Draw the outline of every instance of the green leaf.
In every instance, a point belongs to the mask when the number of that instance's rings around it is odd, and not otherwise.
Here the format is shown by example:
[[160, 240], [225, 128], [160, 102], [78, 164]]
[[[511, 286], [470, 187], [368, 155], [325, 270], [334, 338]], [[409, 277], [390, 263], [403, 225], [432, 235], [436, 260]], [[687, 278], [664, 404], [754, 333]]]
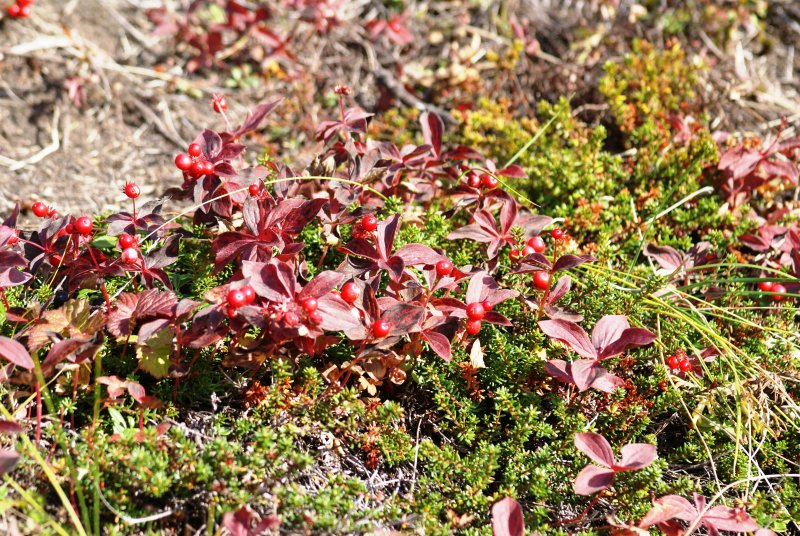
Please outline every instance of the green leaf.
[[167, 377], [171, 360], [171, 355], [175, 333], [174, 328], [170, 327], [166, 327], [148, 338], [146, 344], [137, 347], [137, 358], [139, 362], [139, 368], [159, 379]]

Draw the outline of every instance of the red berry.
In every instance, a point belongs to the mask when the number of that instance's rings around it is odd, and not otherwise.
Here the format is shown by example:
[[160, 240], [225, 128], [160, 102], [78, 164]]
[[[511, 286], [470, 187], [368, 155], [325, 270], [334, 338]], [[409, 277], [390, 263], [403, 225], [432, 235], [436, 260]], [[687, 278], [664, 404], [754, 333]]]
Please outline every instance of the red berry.
[[21, 18], [25, 18], [29, 17], [30, 13], [30, 8], [27, 6], [21, 6], [19, 11], [19, 15], [17, 15]]
[[306, 312], [310, 314], [314, 312], [318, 309], [318, 300], [314, 298], [307, 298], [301, 301], [301, 305]]
[[378, 226], [378, 221], [377, 217], [371, 214], [369, 214], [364, 216], [361, 220], [361, 225], [363, 229], [369, 232], [375, 231]]
[[212, 104], [213, 110], [217, 113], [222, 113], [228, 110], [228, 104], [226, 98], [222, 95], [214, 95], [212, 99]]
[[377, 338], [382, 338], [388, 335], [390, 331], [390, 325], [388, 321], [382, 320], [378, 320], [373, 323], [372, 328], [373, 335]]
[[481, 184], [481, 178], [477, 175], [473, 173], [472, 172], [469, 176], [468, 174], [467, 182], [470, 187], [475, 188], [479, 188]]
[[121, 260], [125, 263], [130, 264], [137, 262], [139, 258], [139, 254], [138, 250], [133, 247], [128, 248], [124, 249], [121, 256]]
[[32, 208], [33, 214], [40, 218], [45, 217], [48, 213], [49, 208], [42, 202], [38, 201], [32, 204]]
[[690, 371], [692, 369], [692, 365], [690, 361], [688, 359], [684, 359], [680, 361], [679, 367], [681, 371], [686, 372]]
[[670, 369], [676, 369], [680, 366], [680, 361], [678, 357], [673, 355], [668, 358], [667, 363]]
[[15, 4], [11, 4], [7, 9], [7, 12], [10, 17], [19, 17], [21, 9], [19, 5]]
[[51, 218], [55, 219], [59, 217], [59, 213], [53, 208], [50, 208], [48, 211], [47, 215], [50, 219]]
[[248, 188], [249, 194], [252, 196], [256, 196], [260, 193], [260, 188], [259, 184], [250, 184]]
[[79, 233], [83, 235], [87, 235], [91, 233], [93, 226], [92, 222], [90, 218], [86, 216], [81, 216], [75, 220], [74, 225], [75, 230]]
[[535, 249], [531, 246], [527, 245], [521, 250], [521, 255], [523, 258], [535, 253]]
[[514, 248], [510, 250], [508, 255], [511, 262], [517, 262], [522, 256], [522, 252], [518, 249]]
[[481, 320], [485, 315], [485, 309], [483, 306], [482, 302], [474, 302], [467, 305], [466, 311], [467, 315], [470, 320]]
[[203, 169], [202, 174], [207, 175], [213, 175], [215, 172], [215, 164], [207, 160], [203, 160], [205, 161], [202, 161], [202, 167]]
[[316, 324], [320, 324], [323, 320], [323, 317], [320, 311], [317, 310], [312, 312], [309, 315], [310, 320]]
[[230, 289], [227, 295], [227, 301], [230, 306], [237, 308], [242, 306], [246, 304], [247, 300], [245, 293], [240, 289]]
[[447, 276], [451, 274], [454, 268], [452, 262], [445, 259], [437, 262], [435, 267], [438, 276], [443, 277]]
[[543, 252], [546, 248], [546, 244], [541, 236], [535, 236], [528, 239], [527, 244], [529, 246], [536, 252], [539, 253]]
[[466, 330], [469, 335], [477, 335], [480, 331], [482, 324], [481, 320], [469, 320], [466, 324]]
[[341, 297], [345, 302], [353, 304], [358, 298], [360, 293], [358, 287], [355, 282], [349, 281], [342, 286], [341, 293]]
[[488, 174], [483, 174], [481, 177], [481, 182], [482, 186], [488, 189], [492, 189], [496, 188], [499, 184], [498, 178]]
[[193, 177], [201, 177], [204, 173], [204, 164], [200, 161], [194, 161], [191, 166], [189, 172]]
[[128, 234], [123, 234], [118, 237], [118, 243], [123, 250], [130, 248], [136, 245], [137, 241], [136, 237]]
[[75, 232], [75, 228], [73, 224], [74, 223], [68, 223], [58, 234], [59, 237], [68, 234], [72, 234]]
[[197, 157], [201, 155], [202, 153], [202, 149], [199, 143], [193, 143], [188, 146], [188, 147], [187, 151], [189, 155], [193, 157]]
[[232, 306], [227, 306], [225, 310], [225, 313], [228, 318], [232, 318], [236, 315], [237, 311], [237, 308]]
[[63, 259], [62, 255], [58, 254], [52, 254], [50, 257], [50, 261], [51, 265], [56, 266], [60, 265], [62, 263]]
[[175, 156], [175, 164], [177, 168], [183, 171], [189, 171], [193, 165], [193, 160], [188, 154], [182, 153]]
[[124, 187], [123, 191], [126, 196], [131, 199], [137, 199], [140, 195], [140, 188], [137, 184], [133, 183], [126, 183]]
[[16, 4], [17, 3], [20, 7], [26, 7], [34, 3], [34, 0], [17, 0]]
[[485, 311], [487, 312], [492, 311], [493, 307], [493, 306], [488, 299], [482, 302], [482, 305]]
[[549, 272], [543, 270], [535, 272], [533, 277], [534, 283], [537, 289], [541, 290], [545, 290], [549, 289], [551, 277]]
[[247, 285], [241, 288], [241, 290], [245, 296], [245, 301], [247, 305], [254, 303], [256, 299], [256, 294], [254, 290], [251, 286]]
[[556, 228], [551, 231], [551, 237], [555, 239], [556, 240], [561, 240], [565, 238], [566, 234], [564, 230], [560, 228]]
[[763, 281], [758, 283], [758, 287], [761, 291], [766, 292], [770, 292], [774, 289], [775, 283], [771, 281]]
[[788, 292], [784, 285], [777, 283], [776, 282], [773, 286], [771, 291], [775, 294], [771, 296], [773, 301], [781, 301], [786, 297], [782, 295]]

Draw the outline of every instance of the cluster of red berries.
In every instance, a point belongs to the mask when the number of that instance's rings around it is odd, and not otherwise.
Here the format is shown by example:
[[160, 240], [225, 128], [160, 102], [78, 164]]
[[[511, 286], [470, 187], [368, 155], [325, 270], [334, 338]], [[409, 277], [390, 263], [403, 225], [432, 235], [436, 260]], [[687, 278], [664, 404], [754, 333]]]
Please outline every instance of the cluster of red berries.
[[[342, 287], [339, 293], [342, 300], [349, 304], [353, 304], [357, 301], [361, 294], [357, 284], [353, 281], [347, 281]], [[387, 320], [378, 319], [372, 323], [371, 329], [372, 333], [375, 338], [382, 338], [387, 336], [391, 330], [391, 325]]]
[[38, 201], [33, 204], [31, 208], [34, 215], [40, 218], [48, 217], [55, 218], [59, 216], [58, 212], [41, 201]]
[[321, 323], [323, 319], [321, 313], [318, 309], [318, 300], [315, 298], [306, 298], [301, 301], [300, 304], [303, 309], [307, 314], [310, 320], [316, 324]]
[[534, 253], [541, 253], [547, 248], [543, 238], [540, 236], [535, 236], [528, 239], [525, 246], [522, 249], [514, 248], [509, 252], [509, 261], [516, 262], [525, 257]]
[[486, 173], [478, 174], [473, 171], [467, 174], [466, 182], [469, 186], [476, 189], [482, 187], [490, 190], [496, 188], [499, 184], [499, 180], [493, 175]]
[[787, 291], [786, 287], [782, 284], [769, 281], [763, 281], [758, 284], [758, 288], [763, 292], [769, 292], [774, 294], [770, 297], [774, 301], [782, 301], [785, 297], [784, 295]]
[[127, 233], [123, 233], [118, 238], [118, 245], [122, 251], [121, 258], [122, 262], [129, 264], [133, 264], [138, 261], [139, 257], [138, 241], [136, 237]]
[[692, 368], [692, 363], [688, 358], [683, 350], [679, 350], [674, 354], [667, 359], [667, 363], [670, 369], [675, 370], [679, 370], [683, 372], [689, 372]]
[[480, 332], [482, 325], [482, 321], [486, 313], [492, 310], [493, 306], [488, 300], [481, 302], [474, 302], [467, 305], [466, 311], [468, 319], [466, 325], [466, 330], [469, 335], [476, 335]]
[[7, 12], [10, 17], [17, 18], [27, 18], [30, 14], [30, 7], [34, 2], [34, 0], [16, 0], [16, 2], [7, 8]]
[[256, 299], [256, 295], [252, 287], [247, 285], [237, 289], [231, 289], [227, 294], [227, 300], [228, 306], [226, 310], [227, 317], [232, 317], [236, 314], [236, 310], [240, 307], [254, 303]]
[[197, 143], [191, 143], [187, 149], [187, 153], [178, 154], [175, 158], [175, 164], [178, 169], [189, 174], [191, 176], [196, 178], [205, 175], [213, 175], [215, 168], [214, 164], [202, 157], [202, 147]]

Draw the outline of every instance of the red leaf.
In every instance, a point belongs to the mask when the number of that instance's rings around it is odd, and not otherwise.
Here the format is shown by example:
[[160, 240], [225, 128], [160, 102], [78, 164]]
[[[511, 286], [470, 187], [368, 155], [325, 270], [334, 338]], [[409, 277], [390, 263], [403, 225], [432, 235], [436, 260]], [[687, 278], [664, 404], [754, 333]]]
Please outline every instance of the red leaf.
[[565, 344], [581, 356], [591, 359], [597, 359], [597, 353], [589, 338], [588, 334], [579, 326], [573, 322], [557, 319], [540, 321], [539, 326], [546, 335]]
[[425, 331], [423, 336], [427, 341], [434, 352], [448, 362], [452, 359], [452, 350], [450, 342], [446, 336], [440, 333], [432, 331]]
[[422, 127], [423, 138], [426, 144], [431, 145], [434, 155], [439, 158], [441, 150], [443, 130], [444, 126], [442, 120], [434, 113], [425, 110], [420, 116], [420, 120]]
[[32, 370], [34, 367], [34, 363], [30, 355], [23, 345], [16, 341], [7, 337], [0, 336], [0, 356], [13, 364], [18, 366], [27, 370]]
[[10, 471], [17, 463], [20, 457], [20, 456], [15, 450], [4, 448], [0, 450], [0, 476]]
[[267, 103], [263, 103], [256, 106], [248, 112], [243, 123], [236, 131], [233, 136], [237, 138], [249, 132], [257, 129], [265, 117], [276, 107], [281, 103], [282, 98], [277, 99]]
[[615, 461], [612, 449], [609, 443], [602, 435], [591, 432], [577, 433], [574, 438], [575, 447], [597, 463], [605, 467], [609, 468], [613, 466]]
[[558, 259], [556, 261], [553, 266], [553, 271], [561, 271], [573, 268], [581, 264], [589, 262], [595, 262], [596, 260], [592, 255], [583, 255], [579, 256], [568, 254], [562, 256]]
[[608, 487], [613, 482], [615, 473], [613, 469], [608, 469], [589, 464], [579, 474], [574, 480], [573, 487], [576, 494], [585, 496], [592, 495]]
[[633, 470], [638, 470], [648, 466], [657, 458], [656, 446], [649, 444], [637, 443], [623, 446], [620, 451], [621, 457], [619, 463], [615, 465], [615, 469], [628, 471]]
[[422, 244], [412, 243], [404, 246], [400, 248], [395, 252], [395, 256], [400, 257], [406, 266], [433, 265], [446, 258], [446, 257], [438, 253], [430, 247]]
[[332, 271], [323, 271], [315, 276], [303, 289], [298, 295], [298, 299], [314, 298], [318, 299], [323, 296], [329, 294], [332, 290], [340, 285], [346, 276], [340, 272]]
[[506, 497], [495, 504], [492, 508], [492, 527], [494, 536], [524, 536], [524, 521], [522, 509], [518, 502], [510, 497]]

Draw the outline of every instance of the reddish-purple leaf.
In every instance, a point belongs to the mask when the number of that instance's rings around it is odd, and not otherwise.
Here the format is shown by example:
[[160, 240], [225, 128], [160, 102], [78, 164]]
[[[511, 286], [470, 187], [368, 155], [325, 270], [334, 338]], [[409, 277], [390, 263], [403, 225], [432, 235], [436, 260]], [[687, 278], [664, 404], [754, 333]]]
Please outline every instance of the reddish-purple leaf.
[[342, 273], [334, 271], [323, 271], [316, 275], [303, 289], [298, 295], [298, 299], [314, 298], [318, 299], [323, 296], [328, 294], [335, 288], [341, 285], [346, 276]]
[[199, 138], [198, 141], [202, 147], [203, 155], [207, 160], [213, 160], [217, 158], [222, 148], [222, 139], [217, 133], [208, 129], [204, 129]]
[[724, 506], [716, 506], [709, 509], [702, 517], [702, 523], [709, 527], [713, 527], [718, 530], [734, 532], [753, 532], [759, 528], [758, 524], [741, 508], [732, 508]]
[[596, 260], [592, 255], [583, 255], [579, 256], [568, 254], [560, 257], [553, 266], [553, 271], [561, 271], [573, 268], [581, 264], [589, 262], [595, 262]]
[[432, 331], [425, 331], [423, 336], [427, 341], [434, 352], [448, 362], [452, 359], [452, 348], [449, 339], [444, 335], [440, 333]]
[[441, 152], [442, 138], [444, 127], [443, 123], [437, 114], [425, 110], [420, 116], [420, 120], [422, 128], [423, 138], [426, 144], [430, 145], [435, 156], [439, 158]]
[[581, 471], [574, 481], [573, 487], [576, 494], [585, 496], [592, 495], [608, 487], [614, 481], [615, 470], [604, 468], [589, 464]]
[[524, 536], [525, 529], [522, 509], [518, 502], [510, 497], [506, 497], [492, 506], [492, 524], [493, 536]]
[[615, 462], [613, 452], [611, 447], [607, 440], [602, 435], [592, 432], [587, 432], [583, 433], [577, 433], [574, 438], [575, 447], [585, 454], [598, 464], [608, 468], [613, 467]]
[[18, 253], [11, 251], [0, 251], [0, 288], [7, 288], [23, 284], [30, 280], [33, 276], [29, 273], [19, 270], [18, 268], [28, 266], [28, 261]]
[[0, 356], [15, 365], [28, 370], [32, 370], [34, 367], [34, 363], [30, 355], [23, 345], [16, 341], [7, 337], [0, 336]]
[[606, 315], [597, 321], [593, 329], [591, 338], [592, 344], [596, 349], [603, 349], [619, 339], [622, 335], [624, 331], [631, 326], [624, 315]]
[[648, 444], [637, 443], [623, 446], [620, 451], [621, 457], [619, 461], [614, 467], [615, 469], [628, 471], [633, 470], [638, 470], [648, 466], [657, 458], [656, 446]]
[[685, 262], [684, 256], [673, 248], [666, 246], [656, 246], [648, 243], [644, 250], [644, 255], [655, 260], [663, 269], [669, 271], [670, 273], [680, 268]]
[[22, 429], [17, 423], [10, 421], [4, 420], [0, 420], [0, 433], [9, 434], [13, 434], [15, 435], [21, 433]]
[[583, 357], [593, 359], [597, 359], [597, 353], [589, 338], [588, 334], [578, 325], [569, 321], [556, 319], [554, 320], [544, 320], [539, 322], [539, 326], [546, 335], [567, 345], [574, 351]]
[[446, 257], [438, 253], [430, 247], [422, 244], [412, 243], [399, 248], [395, 253], [396, 256], [401, 258], [406, 266], [434, 265], [440, 261], [446, 259]]
[[419, 323], [423, 316], [424, 308], [420, 306], [408, 303], [399, 303], [390, 307], [381, 315], [381, 319], [388, 321], [391, 327], [390, 336], [398, 336], [419, 331]]
[[9, 472], [16, 465], [19, 460], [20, 456], [16, 451], [6, 448], [2, 448], [0, 451], [0, 476]]
[[650, 344], [656, 339], [655, 334], [643, 328], [630, 328], [623, 331], [619, 339], [599, 351], [599, 359], [606, 359], [623, 353], [631, 348], [643, 346]]
[[266, 116], [268, 114], [281, 103], [282, 98], [277, 99], [267, 103], [263, 103], [256, 106], [248, 112], [243, 123], [236, 131], [233, 135], [237, 138], [258, 128], [260, 124]]

